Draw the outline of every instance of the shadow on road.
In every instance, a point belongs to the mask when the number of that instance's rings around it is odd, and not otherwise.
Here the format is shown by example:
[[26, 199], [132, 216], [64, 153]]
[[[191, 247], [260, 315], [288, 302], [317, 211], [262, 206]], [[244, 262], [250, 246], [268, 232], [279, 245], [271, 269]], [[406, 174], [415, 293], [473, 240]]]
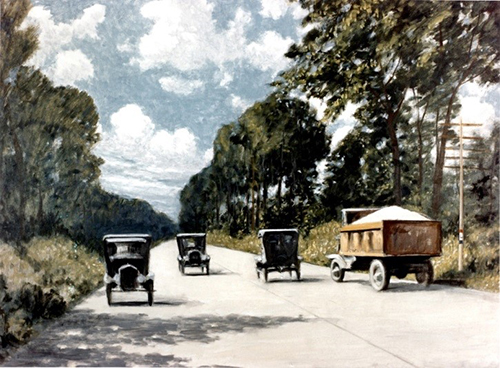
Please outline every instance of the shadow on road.
[[207, 344], [218, 340], [220, 335], [228, 332], [237, 333], [254, 330], [273, 328], [289, 323], [306, 321], [301, 317], [297, 318], [283, 317], [259, 317], [234, 314], [222, 316], [208, 314], [194, 317], [176, 317], [168, 319], [150, 318], [143, 314], [95, 314], [90, 309], [72, 312], [42, 332], [43, 336], [33, 340], [27, 345], [21, 348], [11, 360], [5, 362], [4, 366], [65, 366], [75, 364], [82, 366], [123, 366], [128, 365], [189, 367], [188, 359], [171, 355], [153, 354], [144, 354], [141, 349], [157, 346], [157, 351], [164, 351], [160, 345], [174, 345], [185, 342]]
[[186, 268], [184, 275], [185, 276], [204, 276], [208, 277], [213, 276], [221, 276], [230, 275], [234, 273], [228, 271], [222, 270], [211, 270], [209, 275], [206, 275], [206, 273], [199, 271], [191, 271], [187, 269]]
[[[147, 302], [148, 301], [115, 301], [109, 306], [112, 307], [126, 306], [129, 307], [147, 307], [149, 306]], [[178, 306], [182, 305], [187, 304], [187, 301], [178, 300], [174, 300], [166, 301], [156, 300], [158, 301], [154, 301], [153, 306]]]
[[270, 277], [267, 282], [268, 283], [315, 283], [324, 281], [324, 279], [320, 278], [311, 278], [313, 277], [302, 278], [298, 281], [295, 277], [289, 278], [274, 278]]
[[[390, 293], [421, 292], [427, 292], [442, 288], [442, 286], [438, 286], [433, 284], [427, 287], [417, 283], [405, 282], [393, 282], [391, 281], [387, 289], [380, 292], [386, 293]], [[345, 280], [344, 283], [353, 283], [363, 285], [369, 288], [372, 288], [371, 283], [366, 280]], [[372, 291], [376, 292], [375, 290]]]

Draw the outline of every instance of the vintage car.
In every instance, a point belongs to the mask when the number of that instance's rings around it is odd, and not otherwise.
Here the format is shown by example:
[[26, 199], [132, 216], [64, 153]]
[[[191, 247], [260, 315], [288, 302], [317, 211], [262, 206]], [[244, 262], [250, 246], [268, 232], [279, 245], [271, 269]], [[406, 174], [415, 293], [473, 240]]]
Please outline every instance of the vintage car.
[[408, 274], [413, 273], [418, 283], [428, 286], [433, 282], [433, 267], [430, 259], [441, 255], [441, 223], [430, 219], [416, 212], [410, 211], [397, 206], [392, 206], [379, 209], [343, 209], [343, 226], [340, 230], [339, 253], [326, 256], [331, 260], [331, 276], [334, 281], [341, 283], [344, 279], [345, 271], [368, 271], [371, 285], [375, 290], [380, 291], [387, 289], [392, 275], [404, 279]]
[[257, 275], [258, 279], [263, 274], [263, 280], [267, 282], [269, 272], [281, 272], [288, 271], [292, 276], [292, 271], [296, 272], [297, 279], [300, 280], [300, 263], [302, 259], [298, 254], [298, 242], [299, 234], [297, 229], [263, 229], [258, 232], [258, 236], [261, 240], [261, 254], [255, 257]]
[[182, 274], [185, 274], [185, 267], [200, 267], [202, 272], [206, 272], [208, 276], [211, 268], [209, 267], [210, 261], [210, 256], [206, 254], [206, 233], [181, 233], [176, 236], [179, 254], [177, 258], [178, 262], [179, 270]]
[[151, 236], [148, 234], [108, 234], [103, 237], [104, 254], [106, 265], [106, 273], [104, 277], [108, 305], [112, 304], [112, 293], [115, 291], [121, 291], [125, 292], [134, 291], [143, 291], [147, 292], [149, 305], [153, 305], [154, 279], [154, 274], [149, 271], [149, 265], [151, 241]]

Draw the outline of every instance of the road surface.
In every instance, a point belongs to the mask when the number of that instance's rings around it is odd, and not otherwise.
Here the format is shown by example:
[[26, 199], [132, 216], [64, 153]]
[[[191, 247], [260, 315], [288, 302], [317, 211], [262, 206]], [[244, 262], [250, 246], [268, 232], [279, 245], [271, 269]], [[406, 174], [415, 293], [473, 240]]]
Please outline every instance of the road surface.
[[151, 269], [155, 274], [155, 305], [147, 306], [145, 293], [114, 293], [115, 305], [108, 307], [103, 287], [94, 293], [62, 318], [49, 324], [39, 336], [23, 347], [3, 365], [10, 366], [121, 366], [230, 367], [500, 367], [500, 307], [498, 294], [474, 291], [434, 284], [427, 288], [410, 281], [392, 280], [388, 290], [376, 293], [371, 287], [366, 274], [346, 273], [345, 283], [335, 283], [329, 278], [329, 268], [303, 264], [302, 271], [303, 280], [299, 282], [288, 274], [270, 273], [268, 284], [257, 279], [253, 255], [217, 247], [207, 247], [212, 259], [210, 276], [200, 275], [197, 269], [187, 269], [188, 276], [179, 274], [176, 261], [177, 249], [172, 240], [152, 250]]

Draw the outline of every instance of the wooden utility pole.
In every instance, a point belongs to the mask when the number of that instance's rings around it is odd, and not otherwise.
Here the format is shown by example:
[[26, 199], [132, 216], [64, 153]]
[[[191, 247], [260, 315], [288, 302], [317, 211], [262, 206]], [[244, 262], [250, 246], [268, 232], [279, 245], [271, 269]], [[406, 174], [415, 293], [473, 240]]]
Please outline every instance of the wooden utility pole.
[[464, 136], [463, 133], [463, 127], [479, 127], [483, 124], [476, 124], [464, 123], [460, 117], [460, 123], [443, 124], [449, 126], [459, 126], [459, 157], [445, 157], [448, 159], [459, 159], [459, 166], [444, 166], [447, 168], [459, 168], [459, 218], [458, 241], [458, 270], [463, 272], [463, 255], [464, 233], [464, 159], [469, 158], [464, 156], [464, 151], [469, 151], [464, 148], [464, 139], [481, 139], [480, 137]]

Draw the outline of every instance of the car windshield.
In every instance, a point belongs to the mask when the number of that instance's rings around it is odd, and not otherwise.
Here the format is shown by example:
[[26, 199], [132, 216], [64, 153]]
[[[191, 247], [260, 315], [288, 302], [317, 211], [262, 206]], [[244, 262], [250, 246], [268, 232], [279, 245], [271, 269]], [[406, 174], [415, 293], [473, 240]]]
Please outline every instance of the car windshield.
[[182, 244], [185, 249], [194, 248], [202, 248], [203, 246], [204, 239], [200, 237], [198, 238], [186, 238], [182, 239]]

